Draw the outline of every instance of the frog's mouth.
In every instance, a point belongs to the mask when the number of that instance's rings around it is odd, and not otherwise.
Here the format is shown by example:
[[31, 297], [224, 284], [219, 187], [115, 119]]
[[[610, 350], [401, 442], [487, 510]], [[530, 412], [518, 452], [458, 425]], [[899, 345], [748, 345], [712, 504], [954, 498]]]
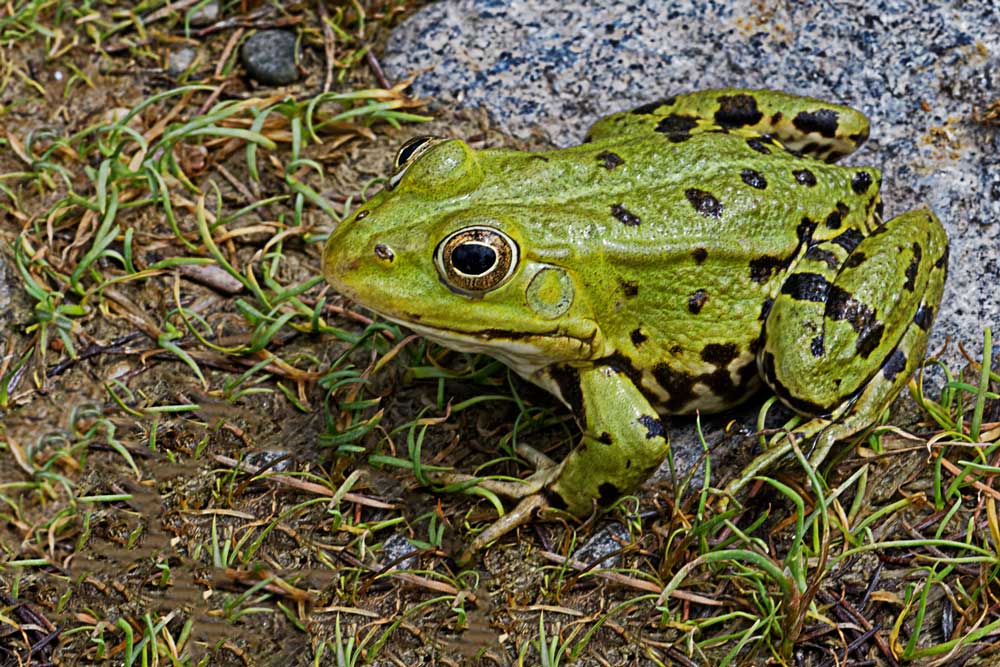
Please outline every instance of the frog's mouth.
[[462, 352], [486, 354], [499, 360], [529, 381], [535, 381], [534, 376], [540, 370], [560, 361], [577, 361], [595, 358], [599, 336], [596, 327], [585, 337], [573, 336], [560, 327], [554, 327], [550, 330], [538, 332], [511, 331], [499, 329], [487, 329], [471, 332], [420, 324], [411, 320], [373, 310], [383, 318], [404, 326], [426, 338], [446, 347]]

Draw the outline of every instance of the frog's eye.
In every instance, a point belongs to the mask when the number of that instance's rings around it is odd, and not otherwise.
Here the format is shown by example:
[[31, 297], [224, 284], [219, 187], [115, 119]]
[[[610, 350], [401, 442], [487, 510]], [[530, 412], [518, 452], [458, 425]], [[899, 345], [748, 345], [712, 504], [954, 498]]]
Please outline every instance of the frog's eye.
[[394, 170], [398, 170], [405, 166], [425, 151], [436, 142], [437, 137], [431, 136], [419, 136], [406, 141], [400, 148], [397, 153], [394, 163]]
[[430, 148], [443, 140], [433, 136], [419, 136], [411, 139], [404, 143], [398, 151], [394, 161], [394, 171], [389, 181], [389, 188], [395, 187], [405, 172], [407, 167]]
[[481, 294], [497, 288], [511, 276], [518, 262], [518, 247], [510, 237], [494, 228], [482, 226], [471, 226], [452, 233], [439, 244], [435, 252], [435, 263], [443, 281], [449, 288], [462, 293]]

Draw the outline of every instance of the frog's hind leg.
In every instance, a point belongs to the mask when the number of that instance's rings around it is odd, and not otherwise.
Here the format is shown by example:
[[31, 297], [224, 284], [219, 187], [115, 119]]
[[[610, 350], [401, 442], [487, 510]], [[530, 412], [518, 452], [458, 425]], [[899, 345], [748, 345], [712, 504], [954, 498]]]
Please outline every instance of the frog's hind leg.
[[592, 141], [639, 132], [657, 132], [666, 134], [672, 142], [682, 141], [693, 132], [717, 130], [750, 132], [776, 139], [784, 148], [828, 162], [833, 162], [855, 151], [868, 137], [869, 121], [861, 112], [846, 106], [776, 91], [732, 88], [680, 94], [601, 119], [589, 130], [588, 137]]
[[[854, 230], [810, 248], [775, 298], [765, 323], [765, 343], [757, 358], [763, 379], [786, 405], [811, 419], [794, 430], [795, 436], [815, 439], [809, 459], [814, 466], [822, 461], [834, 443], [870, 428], [901, 390], [923, 359], [930, 327], [941, 300], [946, 271], [948, 247], [945, 232], [932, 212], [922, 208], [892, 219], [864, 238]], [[729, 490], [733, 490], [788, 451], [764, 453]]]

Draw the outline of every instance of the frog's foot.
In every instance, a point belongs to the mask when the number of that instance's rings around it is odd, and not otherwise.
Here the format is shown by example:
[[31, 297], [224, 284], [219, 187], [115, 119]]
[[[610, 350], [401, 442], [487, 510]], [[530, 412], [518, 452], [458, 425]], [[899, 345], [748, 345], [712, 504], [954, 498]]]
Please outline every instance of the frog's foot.
[[663, 133], [678, 141], [693, 132], [727, 130], [745, 131], [776, 138], [785, 147], [817, 159], [833, 162], [857, 149], [868, 138], [869, 122], [863, 114], [849, 107], [777, 91], [746, 89], [719, 89], [676, 95], [660, 101], [644, 105], [628, 112], [618, 113], [602, 118], [590, 130], [587, 136], [594, 140], [636, 131]]
[[466, 487], [479, 487], [498, 495], [520, 501], [514, 509], [501, 516], [472, 540], [459, 556], [459, 563], [470, 563], [477, 552], [492, 542], [530, 521], [536, 513], [549, 507], [549, 502], [545, 490], [557, 479], [563, 466], [558, 464], [541, 452], [525, 444], [518, 444], [517, 453], [536, 468], [536, 472], [526, 479], [514, 481], [481, 478], [460, 473], [443, 472], [429, 473], [428, 477], [438, 484]]
[[478, 551], [510, 532], [530, 521], [536, 512], [547, 508], [549, 504], [544, 493], [534, 493], [523, 498], [513, 510], [500, 517], [471, 541], [459, 556], [459, 563], [467, 563], [472, 561]]
[[482, 482], [481, 486], [506, 496], [522, 498], [517, 507], [474, 538], [462, 556], [466, 560], [478, 550], [529, 520], [536, 511], [549, 507], [581, 517], [586, 516], [599, 507], [609, 506], [622, 495], [633, 492], [658, 466], [666, 456], [669, 448], [666, 431], [658, 416], [624, 368], [617, 367], [615, 360], [582, 368], [568, 367], [557, 369], [560, 390], [567, 396], [577, 396], [582, 399], [576, 414], [584, 429], [581, 441], [558, 466], [547, 457], [529, 448], [519, 448], [518, 452], [537, 465], [539, 470], [523, 482]]
[[517, 446], [516, 452], [537, 470], [534, 474], [523, 480], [500, 480], [469, 475], [463, 473], [445, 472], [428, 473], [428, 478], [437, 484], [448, 486], [470, 487], [476, 486], [501, 496], [513, 499], [523, 499], [539, 492], [546, 487], [559, 475], [561, 467], [543, 453], [532, 447], [522, 443]]
[[[800, 439], [815, 438], [809, 458], [813, 467], [822, 462], [835, 442], [869, 429], [900, 392], [923, 359], [929, 330], [941, 298], [946, 271], [948, 246], [944, 230], [931, 211], [923, 209], [904, 214], [875, 229], [870, 236], [839, 237], [812, 247], [786, 282], [771, 309], [765, 325], [766, 342], [757, 359], [766, 383], [788, 407], [811, 418], [792, 432]], [[731, 494], [791, 450], [788, 442], [757, 457], [727, 489]]]

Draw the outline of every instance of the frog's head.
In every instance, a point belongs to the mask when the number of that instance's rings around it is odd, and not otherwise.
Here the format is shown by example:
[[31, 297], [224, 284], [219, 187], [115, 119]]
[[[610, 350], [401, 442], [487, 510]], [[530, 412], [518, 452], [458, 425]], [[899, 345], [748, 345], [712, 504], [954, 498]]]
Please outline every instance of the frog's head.
[[359, 208], [330, 235], [324, 254], [324, 274], [336, 290], [358, 303], [450, 347], [466, 351], [480, 351], [496, 356], [526, 377], [552, 362], [589, 359], [600, 353], [603, 342], [571, 261], [572, 253], [547, 237], [537, 226], [523, 223], [524, 210], [509, 204], [520, 186], [506, 180], [518, 170], [505, 167], [503, 151], [474, 152], [463, 141], [422, 138], [404, 144], [397, 157], [396, 170], [385, 189]]

